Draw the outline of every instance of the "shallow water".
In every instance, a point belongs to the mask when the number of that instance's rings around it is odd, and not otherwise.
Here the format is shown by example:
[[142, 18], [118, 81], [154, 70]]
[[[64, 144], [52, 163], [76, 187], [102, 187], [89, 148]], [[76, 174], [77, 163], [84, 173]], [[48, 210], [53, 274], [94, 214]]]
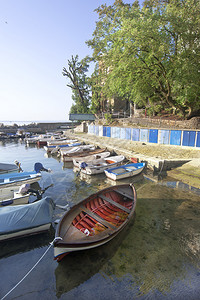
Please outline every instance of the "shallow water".
[[[74, 253], [69, 255], [59, 263], [53, 260], [53, 249], [51, 246], [47, 253], [33, 270], [5, 299], [108, 299], [200, 299], [200, 213], [200, 205], [199, 196], [190, 192], [164, 186], [147, 180], [142, 176], [132, 178], [137, 192], [137, 199], [136, 214], [133, 223], [115, 239], [104, 246], [91, 250]], [[26, 171], [32, 170], [35, 162], [40, 162], [47, 168], [51, 168], [53, 173], [43, 173], [43, 178], [39, 183], [43, 189], [53, 183], [52, 187], [48, 188], [44, 195], [52, 197], [57, 204], [71, 206], [96, 191], [115, 183], [107, 179], [103, 174], [92, 177], [86, 176], [78, 176], [70, 163], [65, 165], [57, 159], [45, 156], [45, 151], [36, 147], [27, 147], [22, 143], [16, 141], [0, 145], [0, 161], [11, 163], [16, 159], [22, 163], [22, 168]], [[1, 243], [0, 248], [0, 299], [16, 285], [42, 256], [48, 248], [54, 237], [55, 223], [49, 233]], [[63, 215], [63, 210], [56, 208], [53, 220], [59, 219]], [[119, 183], [131, 182], [129, 178]]]

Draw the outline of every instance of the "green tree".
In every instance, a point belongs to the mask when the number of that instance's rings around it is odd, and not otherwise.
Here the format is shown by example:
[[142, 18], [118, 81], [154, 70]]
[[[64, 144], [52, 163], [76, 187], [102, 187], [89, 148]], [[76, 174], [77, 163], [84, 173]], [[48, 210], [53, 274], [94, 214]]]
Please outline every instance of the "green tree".
[[71, 60], [68, 60], [68, 68], [64, 67], [63, 70], [62, 74], [68, 78], [69, 83], [66, 85], [72, 89], [72, 99], [74, 103], [71, 108], [70, 113], [88, 113], [89, 109], [91, 95], [90, 97], [90, 91], [89, 78], [85, 75], [88, 71], [89, 66], [88, 61], [88, 57], [85, 58], [79, 62], [79, 58], [77, 54], [76, 57], [72, 56]]
[[93, 39], [86, 43], [93, 49], [93, 58], [99, 66], [95, 79], [98, 84], [99, 91], [98, 96], [111, 97], [116, 96], [128, 99], [132, 102], [142, 105], [148, 102], [155, 108], [171, 108], [174, 112], [178, 111], [185, 115], [191, 116], [200, 110], [200, 103], [199, 99], [200, 93], [200, 84], [199, 30], [200, 18], [199, 14], [200, 2], [195, 0], [175, 0], [171, 1], [159, 0], [155, 0], [145, 1], [142, 9], [139, 5], [137, 0], [132, 6], [125, 4], [121, 0], [117, 0], [113, 6], [102, 6], [97, 9], [99, 16], [99, 20], [93, 35]]

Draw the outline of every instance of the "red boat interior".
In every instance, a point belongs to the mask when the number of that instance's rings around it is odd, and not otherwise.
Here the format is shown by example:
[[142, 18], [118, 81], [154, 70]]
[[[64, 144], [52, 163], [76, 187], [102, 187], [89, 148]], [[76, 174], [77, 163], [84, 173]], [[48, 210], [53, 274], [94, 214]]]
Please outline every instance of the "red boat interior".
[[127, 197], [122, 195], [119, 192], [111, 190], [113, 191], [107, 192], [103, 194], [98, 194], [97, 197], [87, 202], [80, 213], [75, 218], [72, 223], [75, 227], [88, 236], [96, 235], [103, 231], [104, 231], [108, 228], [113, 230], [117, 229], [121, 225], [122, 225], [127, 218], [133, 205], [133, 200]]

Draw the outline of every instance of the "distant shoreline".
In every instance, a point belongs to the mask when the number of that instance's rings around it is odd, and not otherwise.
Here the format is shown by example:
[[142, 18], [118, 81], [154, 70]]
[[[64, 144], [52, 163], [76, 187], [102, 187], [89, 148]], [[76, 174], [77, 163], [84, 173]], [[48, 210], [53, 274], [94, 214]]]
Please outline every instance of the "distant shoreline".
[[19, 121], [13, 120], [9, 121], [7, 120], [1, 121], [0, 119], [0, 125], [3, 124], [5, 126], [14, 126], [15, 124], [19, 126], [29, 125], [33, 124], [44, 123], [58, 123], [71, 122], [68, 120], [42, 120], [26, 121]]

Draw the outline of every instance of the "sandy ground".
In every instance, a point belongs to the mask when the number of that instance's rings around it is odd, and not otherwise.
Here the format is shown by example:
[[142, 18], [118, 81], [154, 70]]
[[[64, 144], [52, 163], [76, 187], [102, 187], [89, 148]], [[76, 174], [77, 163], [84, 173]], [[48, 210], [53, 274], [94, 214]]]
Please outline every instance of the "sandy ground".
[[106, 147], [110, 150], [111, 149], [120, 153], [121, 150], [125, 154], [127, 150], [127, 156], [131, 155], [132, 157], [142, 155], [151, 158], [161, 159], [168, 160], [184, 160], [189, 161], [181, 166], [173, 169], [167, 172], [169, 176], [195, 187], [200, 188], [200, 148], [186, 147], [179, 146], [165, 145], [146, 143], [132, 141], [105, 137], [101, 137], [84, 133], [72, 133], [71, 136], [87, 143], [93, 144], [97, 145], [101, 147]]

